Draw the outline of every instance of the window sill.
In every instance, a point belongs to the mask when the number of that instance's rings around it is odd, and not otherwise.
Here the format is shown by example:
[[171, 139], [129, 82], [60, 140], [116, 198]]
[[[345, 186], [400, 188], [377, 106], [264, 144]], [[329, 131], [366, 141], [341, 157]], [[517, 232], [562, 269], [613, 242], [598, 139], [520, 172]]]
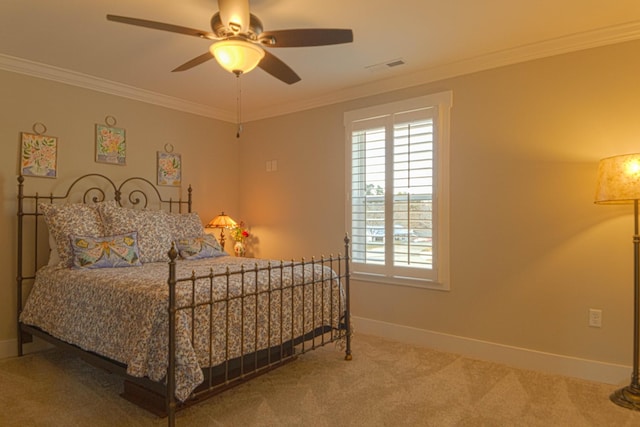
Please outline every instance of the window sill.
[[387, 276], [377, 274], [358, 272], [353, 272], [351, 275], [352, 280], [376, 283], [395, 286], [401, 286], [442, 291], [449, 291], [450, 289], [448, 284], [426, 279], [419, 279], [407, 277]]

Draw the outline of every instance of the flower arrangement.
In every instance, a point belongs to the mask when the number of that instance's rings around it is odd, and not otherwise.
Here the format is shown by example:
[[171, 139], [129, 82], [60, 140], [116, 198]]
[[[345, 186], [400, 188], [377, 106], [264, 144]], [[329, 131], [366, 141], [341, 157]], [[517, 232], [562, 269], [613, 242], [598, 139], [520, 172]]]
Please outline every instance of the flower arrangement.
[[238, 223], [233, 227], [232, 226], [230, 233], [233, 239], [237, 242], [243, 242], [245, 238], [249, 237], [249, 235], [250, 235], [248, 231], [245, 227], [245, 225], [243, 221], [242, 221]]

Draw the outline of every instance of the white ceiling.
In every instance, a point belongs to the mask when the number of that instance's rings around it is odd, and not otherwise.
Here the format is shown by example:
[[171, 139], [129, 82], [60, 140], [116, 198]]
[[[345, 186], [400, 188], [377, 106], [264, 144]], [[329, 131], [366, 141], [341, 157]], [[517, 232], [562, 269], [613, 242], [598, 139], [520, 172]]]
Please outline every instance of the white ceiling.
[[[640, 38], [640, 0], [357, 0], [250, 0], [251, 12], [262, 20], [265, 30], [296, 28], [352, 28], [355, 41], [350, 44], [319, 47], [270, 49], [273, 53], [301, 75], [302, 81], [288, 86], [258, 68], [241, 77], [243, 119], [247, 121], [326, 104], [525, 60], [601, 45]], [[207, 51], [210, 41], [188, 36], [106, 21], [107, 13], [163, 22], [210, 31], [210, 18], [218, 9], [217, 0], [1, 0], [0, 5], [0, 68], [73, 84], [230, 121], [236, 120], [236, 78], [212, 60], [187, 71], [172, 74], [175, 67]], [[398, 67], [369, 67], [401, 58], [406, 64]]]

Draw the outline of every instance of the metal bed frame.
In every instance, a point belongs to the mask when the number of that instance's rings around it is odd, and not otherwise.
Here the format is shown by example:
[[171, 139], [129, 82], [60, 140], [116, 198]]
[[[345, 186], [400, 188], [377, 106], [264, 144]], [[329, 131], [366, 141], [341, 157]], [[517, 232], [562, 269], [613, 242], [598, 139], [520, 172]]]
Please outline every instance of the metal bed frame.
[[[168, 426], [175, 426], [176, 412], [204, 399], [292, 361], [300, 354], [336, 342], [344, 347], [346, 360], [352, 360], [351, 339], [349, 273], [349, 237], [344, 237], [344, 255], [323, 257], [319, 260], [271, 263], [266, 267], [242, 266], [240, 271], [219, 273], [198, 276], [194, 273], [188, 277], [176, 277], [177, 252], [173, 246], [169, 249], [168, 275], [169, 299], [168, 303], [169, 319], [168, 367], [165, 384], [128, 375], [124, 364], [57, 339], [36, 327], [21, 323], [20, 318], [30, 287], [35, 281], [37, 269], [42, 265], [44, 240], [47, 235], [43, 214], [38, 207], [40, 203], [95, 203], [112, 199], [122, 206], [137, 208], [155, 207], [172, 212], [192, 212], [192, 190], [189, 185], [186, 199], [165, 199], [155, 185], [145, 178], [135, 177], [126, 179], [119, 185], [105, 175], [93, 173], [79, 177], [68, 186], [64, 194], [24, 195], [24, 176], [18, 176], [17, 271], [17, 299], [18, 355], [24, 355], [24, 344], [31, 342], [35, 336], [77, 355], [93, 365], [124, 377], [124, 398], [160, 416], [168, 416]], [[257, 276], [260, 271], [268, 270], [269, 276], [274, 272], [282, 274], [288, 269], [299, 267], [304, 271], [305, 264], [328, 266], [335, 274], [334, 278], [342, 283], [344, 291], [344, 306], [335, 307], [339, 319], [336, 325], [329, 318], [330, 324], [299, 336], [284, 337], [280, 328], [280, 339], [276, 342], [269, 341], [268, 347], [227, 360], [216, 366], [203, 369], [204, 380], [185, 402], [178, 402], [174, 393], [176, 382], [176, 316], [179, 312], [186, 313], [193, 321], [195, 308], [205, 306], [212, 312], [215, 304], [228, 304], [233, 299], [239, 299], [244, 313], [245, 301], [253, 302], [257, 314], [259, 297], [267, 298], [271, 307], [272, 296], [287, 290], [293, 293], [296, 287], [301, 288], [304, 296], [306, 286], [310, 285], [315, 299], [316, 284], [325, 282], [329, 277], [303, 278], [302, 283], [276, 287], [269, 284], [268, 289], [245, 293], [240, 296], [229, 297], [228, 286], [231, 276], [241, 275], [243, 291], [245, 277]], [[210, 298], [206, 301], [181, 306], [177, 304], [176, 286], [191, 286], [195, 291], [196, 282], [205, 280], [209, 283], [220, 277], [227, 283], [227, 297], [220, 299]], [[248, 339], [254, 341], [257, 350], [257, 335]], [[228, 311], [225, 326], [229, 327]], [[267, 334], [271, 337], [270, 321]], [[214, 326], [209, 323], [209, 334]]]

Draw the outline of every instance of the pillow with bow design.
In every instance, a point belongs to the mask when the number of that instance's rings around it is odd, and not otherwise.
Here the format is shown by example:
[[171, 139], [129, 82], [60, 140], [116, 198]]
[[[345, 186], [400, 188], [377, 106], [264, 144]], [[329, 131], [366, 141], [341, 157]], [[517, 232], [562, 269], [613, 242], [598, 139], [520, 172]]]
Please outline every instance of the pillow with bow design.
[[137, 238], [137, 231], [113, 236], [98, 237], [75, 235], [70, 235], [71, 246], [73, 253], [73, 268], [87, 268], [91, 269], [100, 268], [115, 268], [141, 266], [140, 256]]

